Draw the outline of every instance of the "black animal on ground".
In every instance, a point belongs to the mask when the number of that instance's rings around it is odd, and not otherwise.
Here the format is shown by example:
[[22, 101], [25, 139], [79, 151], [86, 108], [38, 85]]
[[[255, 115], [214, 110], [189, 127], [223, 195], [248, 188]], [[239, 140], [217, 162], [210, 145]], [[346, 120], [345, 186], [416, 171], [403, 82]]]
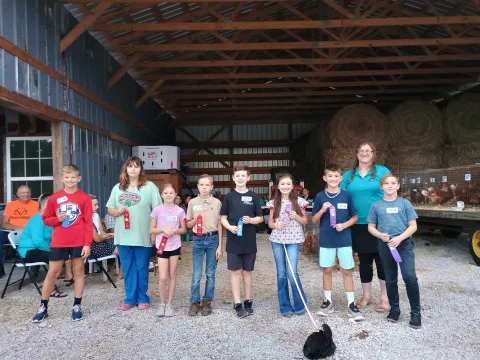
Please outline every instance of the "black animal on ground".
[[309, 335], [305, 343], [303, 348], [303, 352], [304, 356], [311, 360], [320, 359], [324, 359], [334, 354], [337, 346], [333, 343], [332, 332], [329, 326], [324, 323], [321, 329]]

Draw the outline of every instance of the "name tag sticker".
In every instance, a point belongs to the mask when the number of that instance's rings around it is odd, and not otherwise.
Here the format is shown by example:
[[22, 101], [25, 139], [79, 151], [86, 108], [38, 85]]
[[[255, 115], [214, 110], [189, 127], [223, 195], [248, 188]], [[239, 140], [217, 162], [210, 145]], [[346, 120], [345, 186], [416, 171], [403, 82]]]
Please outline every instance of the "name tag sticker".
[[68, 201], [68, 200], [67, 196], [63, 196], [63, 197], [57, 199], [57, 204], [60, 204], [64, 202]]
[[399, 211], [398, 207], [393, 207], [391, 208], [386, 208], [386, 213], [389, 214], [397, 214]]
[[177, 221], [177, 216], [167, 216], [167, 221], [172, 222]]
[[346, 203], [338, 203], [337, 206], [338, 209], [348, 209], [348, 204]]
[[241, 199], [242, 202], [248, 202], [252, 201], [252, 197], [248, 196], [242, 196]]
[[194, 211], [199, 211], [203, 210], [203, 205], [194, 205], [193, 208]]

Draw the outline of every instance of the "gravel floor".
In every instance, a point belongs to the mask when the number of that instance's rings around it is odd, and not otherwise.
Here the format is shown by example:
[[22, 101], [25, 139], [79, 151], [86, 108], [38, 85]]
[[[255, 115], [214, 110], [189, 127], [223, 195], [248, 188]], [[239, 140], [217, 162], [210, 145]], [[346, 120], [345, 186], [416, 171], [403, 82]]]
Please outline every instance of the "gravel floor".
[[[191, 244], [183, 246], [175, 304], [177, 317], [158, 319], [153, 316], [159, 303], [155, 276], [150, 278], [153, 309], [145, 311], [120, 312], [114, 308], [122, 299], [123, 283], [116, 289], [101, 280], [101, 274], [88, 277], [83, 304], [85, 320], [76, 324], [71, 321], [72, 289], [68, 288], [69, 297], [50, 301], [50, 317], [40, 325], [32, 324], [30, 320], [38, 308], [39, 298], [32, 284], [19, 291], [10, 291], [0, 303], [0, 359], [46, 359], [51, 358], [74, 359], [84, 358], [92, 359], [301, 359], [304, 340], [313, 329], [307, 315], [284, 319], [279, 315], [276, 294], [275, 267], [267, 235], [259, 235], [259, 251], [254, 278], [254, 315], [242, 320], [235, 317], [231, 309], [230, 283], [225, 258], [220, 262], [217, 272], [216, 299], [214, 305], [214, 314], [208, 317], [187, 317], [191, 270]], [[420, 331], [408, 328], [409, 309], [404, 286], [399, 286], [403, 313], [400, 324], [388, 324], [384, 314], [375, 313], [373, 305], [364, 310], [366, 320], [360, 323], [351, 323], [342, 309], [346, 306], [340, 273], [335, 273], [333, 297], [337, 311], [327, 320], [333, 331], [337, 351], [333, 359], [478, 359], [480, 352], [480, 312], [478, 305], [480, 297], [480, 268], [469, 264], [470, 260], [464, 236], [457, 242], [444, 240], [439, 235], [417, 236], [417, 271], [420, 280], [424, 326]], [[300, 264], [300, 273], [312, 311], [317, 311], [321, 302], [321, 273], [315, 261], [303, 255]], [[360, 286], [358, 273], [355, 273], [355, 285]], [[374, 286], [376, 296], [379, 286]]]

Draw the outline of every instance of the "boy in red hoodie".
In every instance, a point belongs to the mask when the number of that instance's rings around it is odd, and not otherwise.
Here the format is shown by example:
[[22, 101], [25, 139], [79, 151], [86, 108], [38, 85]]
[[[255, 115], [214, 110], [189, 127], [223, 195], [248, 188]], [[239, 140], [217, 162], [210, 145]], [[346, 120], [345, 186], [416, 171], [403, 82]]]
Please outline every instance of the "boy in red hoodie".
[[81, 303], [85, 280], [84, 273], [84, 259], [90, 255], [90, 248], [93, 238], [92, 203], [89, 196], [78, 188], [78, 184], [81, 180], [79, 169], [74, 165], [67, 165], [62, 170], [62, 182], [65, 188], [57, 192], [49, 198], [43, 217], [45, 225], [53, 227], [53, 232], [50, 251], [48, 272], [43, 285], [42, 291], [41, 306], [38, 313], [33, 317], [33, 322], [42, 322], [48, 315], [48, 300], [65, 261], [71, 259], [75, 281], [74, 286], [74, 304], [72, 310], [72, 321], [79, 321], [83, 319], [81, 308]]

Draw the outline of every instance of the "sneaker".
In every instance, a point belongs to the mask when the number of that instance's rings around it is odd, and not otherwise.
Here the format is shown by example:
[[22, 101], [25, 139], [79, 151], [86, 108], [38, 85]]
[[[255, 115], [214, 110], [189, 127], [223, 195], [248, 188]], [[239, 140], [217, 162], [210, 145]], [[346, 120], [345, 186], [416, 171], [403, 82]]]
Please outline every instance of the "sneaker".
[[164, 304], [160, 304], [159, 309], [157, 311], [155, 315], [158, 317], [162, 317], [165, 316], [165, 311], [166, 305]]
[[46, 308], [44, 304], [41, 304], [41, 306], [39, 309], [38, 313], [34, 316], [32, 320], [34, 323], [38, 323], [43, 321], [44, 319], [48, 317], [47, 306]]
[[355, 321], [360, 321], [364, 320], [364, 317], [358, 308], [355, 302], [352, 302], [347, 308], [347, 312], [349, 317], [350, 317]]
[[289, 313], [285, 313], [281, 315], [286, 318], [290, 318], [293, 317], [294, 314], [291, 312], [287, 312]]
[[234, 305], [234, 309], [236, 313], [236, 315], [240, 318], [244, 318], [248, 316], [248, 314], [244, 308], [243, 309], [242, 303], [238, 303]]
[[168, 303], [165, 308], [165, 317], [171, 317], [175, 315], [174, 312], [174, 310], [171, 304], [169, 303]]
[[411, 313], [411, 316], [409, 324], [411, 328], [416, 329], [420, 329], [422, 326], [421, 318], [421, 314], [419, 313]]
[[207, 316], [212, 314], [211, 300], [204, 300], [202, 305], [201, 314], [203, 316]]
[[80, 305], [74, 305], [72, 308], [72, 320], [75, 321], [79, 321], [83, 320], [83, 316], [82, 312], [81, 307]]
[[390, 310], [389, 315], [388, 313], [387, 319], [389, 322], [396, 323], [398, 322], [400, 314], [401, 314], [400, 310]]
[[253, 304], [251, 300], [245, 300], [244, 303], [244, 308], [248, 315], [253, 315], [253, 307], [252, 309]]
[[324, 298], [320, 309], [317, 313], [317, 315], [321, 316], [325, 316], [325, 317], [334, 312], [333, 304], [326, 298]]
[[190, 306], [190, 308], [188, 314], [190, 316], [196, 316], [201, 312], [202, 308], [200, 304], [192, 303]]

